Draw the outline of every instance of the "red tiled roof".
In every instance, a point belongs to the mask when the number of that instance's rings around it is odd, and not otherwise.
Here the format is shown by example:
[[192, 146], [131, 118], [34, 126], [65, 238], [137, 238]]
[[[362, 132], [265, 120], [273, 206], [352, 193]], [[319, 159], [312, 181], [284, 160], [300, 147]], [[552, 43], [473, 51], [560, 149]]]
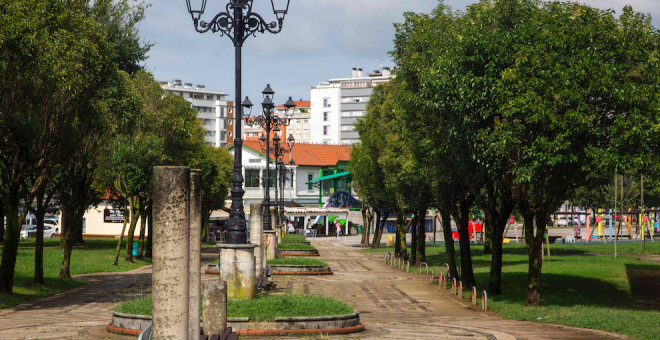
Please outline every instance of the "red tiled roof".
[[[296, 107], [301, 108], [301, 107], [304, 108], [311, 107], [311, 101], [307, 100], [309, 101], [294, 101]], [[284, 104], [280, 104], [282, 105], [278, 105], [277, 108], [284, 108]]]
[[[296, 165], [321, 166], [333, 166], [342, 161], [350, 161], [350, 146], [346, 145], [329, 145], [321, 144], [295, 143], [291, 156]], [[248, 138], [242, 143], [246, 146], [256, 151], [261, 153], [261, 147], [257, 138]], [[289, 159], [289, 155], [285, 155], [284, 158], [285, 163], [287, 163]]]

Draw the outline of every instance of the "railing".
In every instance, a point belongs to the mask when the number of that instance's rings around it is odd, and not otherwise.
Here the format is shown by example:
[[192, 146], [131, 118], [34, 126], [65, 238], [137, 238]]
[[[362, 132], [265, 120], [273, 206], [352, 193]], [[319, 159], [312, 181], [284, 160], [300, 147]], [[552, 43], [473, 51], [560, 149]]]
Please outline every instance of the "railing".
[[150, 322], [140, 333], [138, 339], [139, 340], [151, 340], [152, 336], [152, 323]]

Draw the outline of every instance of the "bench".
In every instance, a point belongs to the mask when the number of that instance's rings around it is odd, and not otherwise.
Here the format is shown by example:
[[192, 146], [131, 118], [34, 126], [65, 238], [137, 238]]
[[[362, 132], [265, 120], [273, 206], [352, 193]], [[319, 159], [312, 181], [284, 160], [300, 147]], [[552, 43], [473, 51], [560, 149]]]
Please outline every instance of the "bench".
[[555, 244], [557, 240], [563, 238], [560, 236], [548, 236], [549, 240], [549, 242]]
[[265, 276], [267, 277], [271, 277], [272, 275], [272, 268], [268, 266], [266, 267]]
[[[199, 339], [200, 340], [237, 340], [238, 338], [238, 334], [233, 332], [231, 327], [228, 327], [223, 333], [223, 334], [206, 335], [200, 334]], [[200, 331], [201, 333], [201, 328]]]

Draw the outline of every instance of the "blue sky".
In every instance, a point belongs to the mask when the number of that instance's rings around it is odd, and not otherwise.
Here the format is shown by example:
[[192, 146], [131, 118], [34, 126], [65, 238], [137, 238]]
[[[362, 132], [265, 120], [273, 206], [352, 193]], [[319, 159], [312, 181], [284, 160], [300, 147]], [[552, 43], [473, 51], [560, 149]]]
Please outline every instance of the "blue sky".
[[[439, 3], [435, 0], [291, 0], [290, 8], [281, 33], [275, 35], [268, 33], [248, 38], [243, 48], [243, 97], [250, 96], [254, 104], [261, 103], [261, 92], [268, 82], [276, 93], [275, 102], [281, 105], [290, 95], [295, 99], [309, 100], [311, 87], [331, 78], [348, 77], [352, 67], [363, 68], [366, 73], [379, 68], [381, 63], [385, 66], [392, 66], [386, 53], [391, 49], [394, 35], [393, 22], [402, 22], [402, 14], [408, 11], [429, 13]], [[208, 32], [201, 35], [195, 31], [184, 0], [148, 0], [151, 4], [140, 27], [141, 35], [147, 42], [154, 43], [146, 66], [155, 76], [157, 80], [181, 79], [185, 82], [205, 85], [207, 89], [218, 90], [230, 94], [230, 100], [234, 99], [234, 49], [230, 39]], [[582, 0], [578, 2], [602, 8], [612, 8], [619, 14], [624, 5], [630, 4], [636, 12], [652, 13], [654, 26], [660, 27], [660, 0]], [[202, 18], [210, 21], [214, 14], [223, 11], [228, 0], [208, 0], [206, 11]], [[254, 11], [260, 14], [268, 21], [275, 20], [269, 0], [255, 0]], [[445, 0], [454, 10], [465, 10], [466, 6], [477, 1]]]

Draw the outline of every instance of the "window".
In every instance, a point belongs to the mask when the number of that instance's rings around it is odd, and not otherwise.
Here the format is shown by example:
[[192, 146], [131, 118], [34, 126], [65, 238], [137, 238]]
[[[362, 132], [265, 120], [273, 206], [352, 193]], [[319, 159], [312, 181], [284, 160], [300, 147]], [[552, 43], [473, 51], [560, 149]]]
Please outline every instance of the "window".
[[233, 124], [233, 120], [232, 119], [228, 119], [228, 125], [232, 126], [231, 125]]
[[202, 94], [192, 94], [191, 92], [191, 97], [195, 99], [204, 99], [204, 95]]
[[342, 131], [354, 131], [354, 126], [352, 125], [346, 125], [342, 126]]
[[233, 135], [233, 134], [230, 130], [228, 133], [228, 137], [232, 137]]
[[208, 131], [204, 134], [207, 136], [215, 136], [216, 132], [217, 131]]
[[329, 113], [330, 112], [324, 112], [323, 115], [323, 121], [327, 122], [328, 121]]
[[361, 82], [345, 82], [341, 84], [341, 87], [344, 88], [362, 88], [367, 87], [367, 83], [363, 81], [359, 81]]
[[323, 144], [328, 145], [326, 144], [330, 144], [330, 140], [328, 139], [324, 139], [323, 142]]
[[323, 101], [323, 107], [329, 108], [330, 106], [331, 108], [330, 98], [324, 98]]
[[[308, 173], [308, 180], [307, 180], [308, 182], [312, 180], [313, 180], [313, 173]], [[309, 190], [313, 190], [313, 185], [314, 184], [310, 183], [307, 185], [307, 189]]]
[[323, 126], [323, 135], [328, 135], [329, 126]]
[[214, 98], [214, 96], [212, 95], [207, 95], [207, 100], [213, 100]]
[[210, 125], [214, 125], [215, 123], [215, 119], [205, 119], [204, 122], [205, 120], [205, 124]]
[[245, 170], [245, 187], [259, 187], [260, 185], [260, 170]]
[[301, 122], [301, 120], [297, 120], [297, 122], [295, 123], [300, 124]]
[[226, 131], [221, 131], [220, 139], [223, 143], [224, 142], [226, 141], [226, 137], [227, 133]]
[[305, 118], [304, 123], [307, 124], [308, 122], [307, 118], [306, 120]]
[[259, 163], [262, 161], [259, 159], [249, 159], [249, 163]]

